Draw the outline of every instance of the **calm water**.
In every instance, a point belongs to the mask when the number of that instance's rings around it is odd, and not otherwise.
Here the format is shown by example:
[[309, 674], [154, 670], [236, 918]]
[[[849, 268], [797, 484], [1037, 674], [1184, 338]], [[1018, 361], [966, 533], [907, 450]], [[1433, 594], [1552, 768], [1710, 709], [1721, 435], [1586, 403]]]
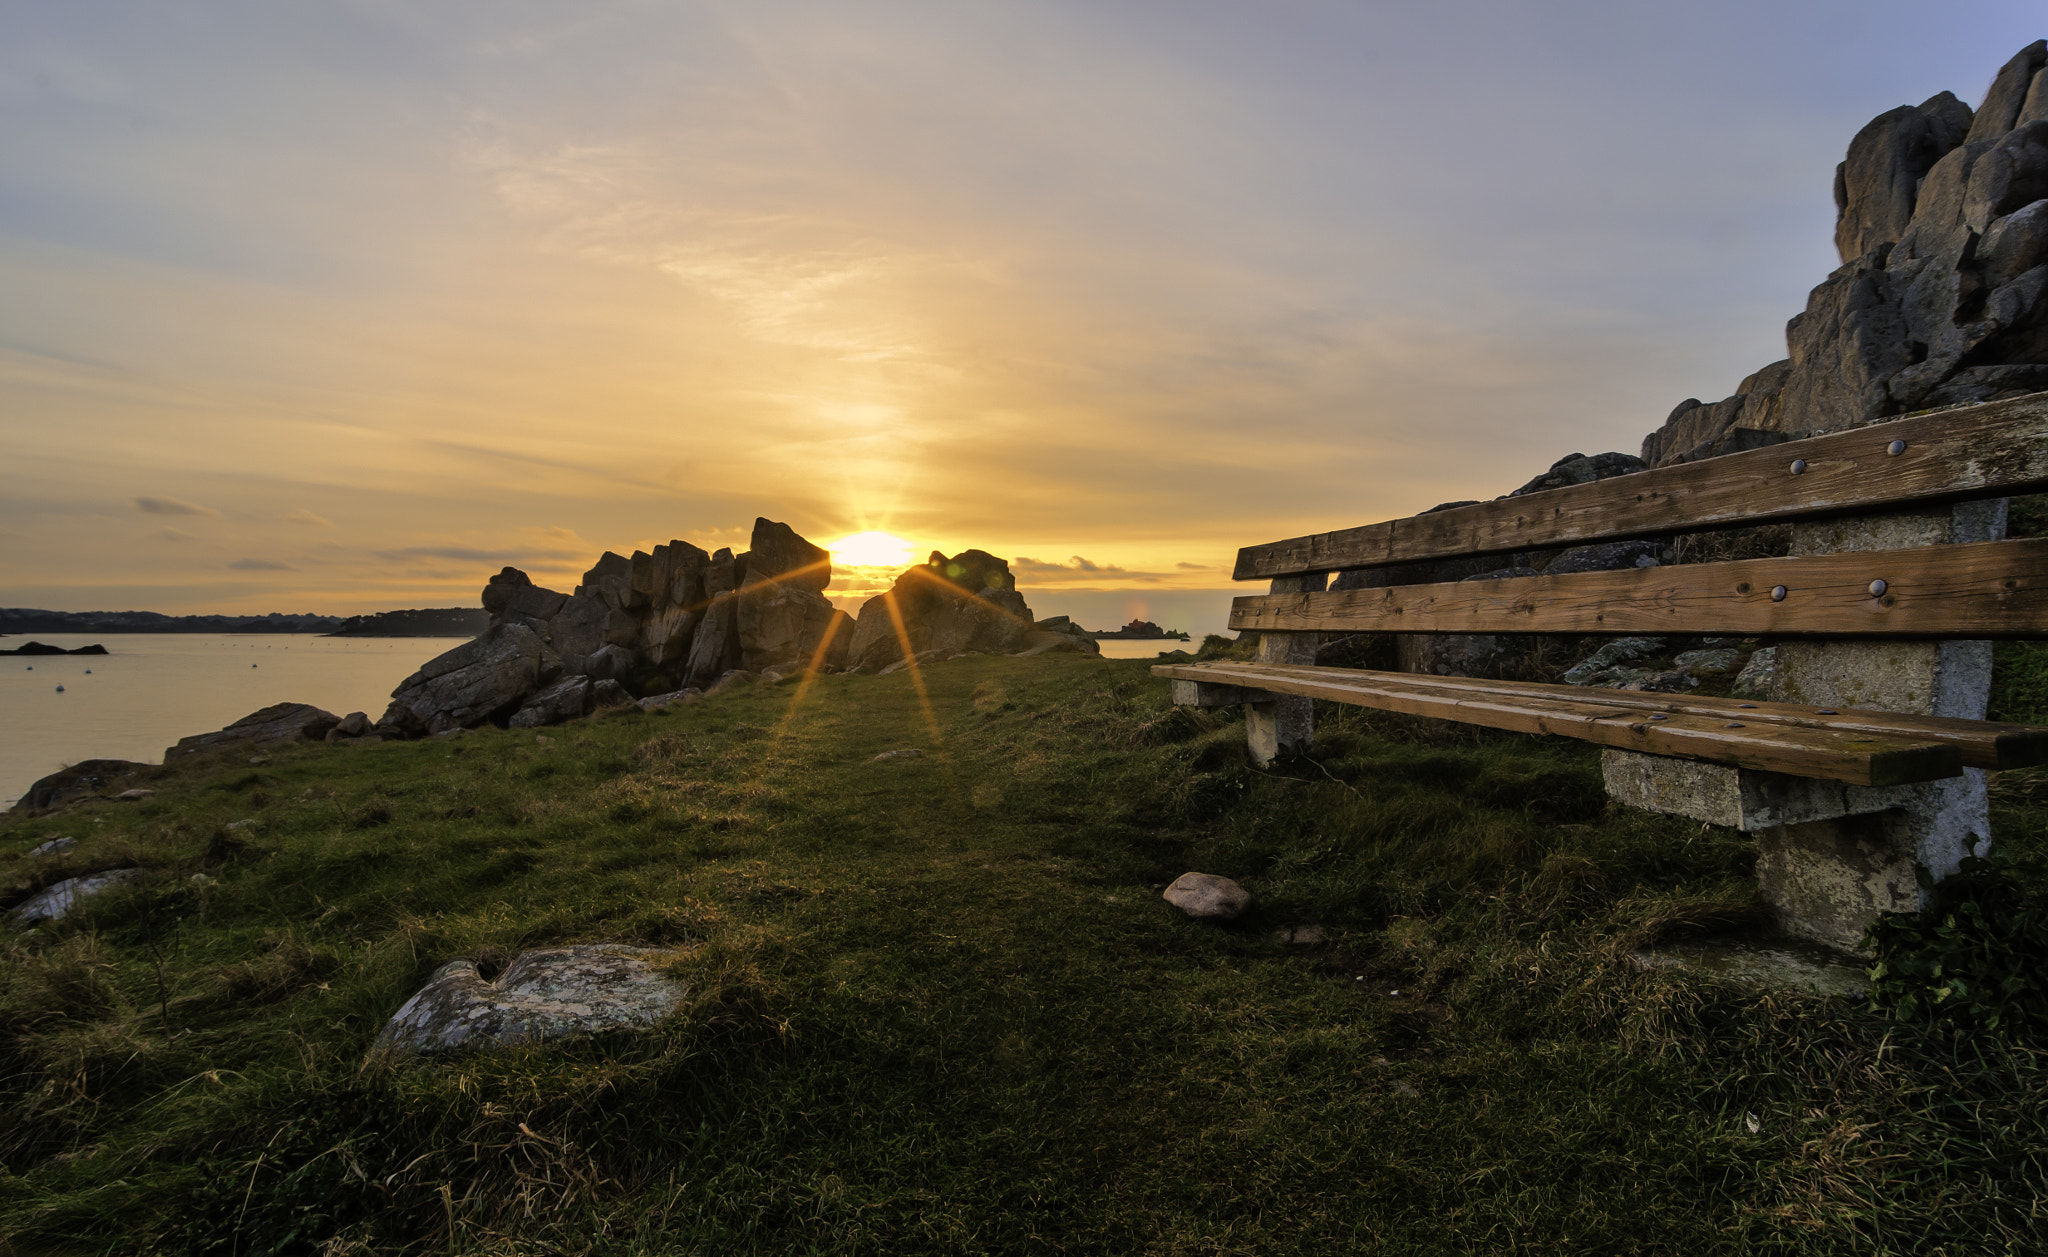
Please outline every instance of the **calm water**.
[[360, 709], [376, 719], [386, 707], [391, 690], [423, 662], [461, 643], [450, 638], [328, 638], [308, 635], [94, 634], [46, 634], [0, 637], [0, 645], [11, 650], [31, 639], [68, 648], [99, 642], [111, 652], [107, 656], [0, 657], [0, 807], [12, 803], [33, 781], [67, 764], [96, 757], [161, 762], [163, 751], [183, 736], [216, 730], [267, 705], [284, 701], [307, 702], [341, 716]]

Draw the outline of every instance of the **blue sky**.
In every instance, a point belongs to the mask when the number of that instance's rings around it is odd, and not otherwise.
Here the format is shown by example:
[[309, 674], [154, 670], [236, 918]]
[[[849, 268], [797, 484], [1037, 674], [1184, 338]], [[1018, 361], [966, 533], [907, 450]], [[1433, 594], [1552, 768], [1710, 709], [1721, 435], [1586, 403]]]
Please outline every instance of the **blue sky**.
[[329, 610], [463, 603], [501, 562], [565, 588], [596, 553], [675, 538], [739, 545], [757, 513], [821, 539], [877, 527], [924, 545], [1033, 558], [1034, 607], [1086, 613], [1218, 605], [1236, 545], [1410, 513], [1444, 499], [1506, 492], [1566, 452], [1632, 448], [1683, 397], [1717, 398], [1782, 351], [1782, 326], [1833, 264], [1831, 173], [1853, 133], [1875, 113], [1949, 89], [1975, 104], [2003, 60], [2048, 29], [2037, 5], [1052, 3], [117, 4], [89, 2], [0, 8], [0, 439], [0, 603], [80, 609]]

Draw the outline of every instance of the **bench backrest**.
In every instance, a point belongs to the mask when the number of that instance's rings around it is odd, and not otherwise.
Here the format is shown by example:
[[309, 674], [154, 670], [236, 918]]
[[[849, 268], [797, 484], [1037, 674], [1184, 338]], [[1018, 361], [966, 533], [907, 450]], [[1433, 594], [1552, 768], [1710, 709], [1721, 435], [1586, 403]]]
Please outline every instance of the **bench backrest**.
[[1342, 570], [1739, 527], [1812, 517], [1881, 513], [2048, 489], [2048, 393], [1903, 419], [1751, 451], [1350, 529], [1247, 547], [1239, 552], [1234, 579], [1274, 579], [1275, 592], [1234, 599], [1231, 628], [1269, 632], [1698, 633], [1989, 638], [2048, 635], [2048, 541], [2007, 541], [1437, 584], [1322, 591], [1322, 574]]

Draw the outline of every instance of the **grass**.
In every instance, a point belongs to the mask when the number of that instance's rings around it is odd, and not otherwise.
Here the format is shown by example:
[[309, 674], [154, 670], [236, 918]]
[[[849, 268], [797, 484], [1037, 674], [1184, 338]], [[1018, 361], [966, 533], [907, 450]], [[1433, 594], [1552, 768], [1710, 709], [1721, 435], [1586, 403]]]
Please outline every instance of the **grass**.
[[[1142, 662], [1055, 656], [961, 659], [923, 672], [743, 690], [665, 713], [363, 748], [312, 747], [164, 778], [154, 800], [0, 824], [0, 884], [9, 903], [63, 876], [139, 862], [150, 877], [95, 900], [73, 921], [0, 942], [0, 1253], [1129, 1253], [2021, 1253], [2038, 1251], [2048, 1147], [2040, 1056], [2031, 1045], [1903, 1025], [1839, 1001], [1730, 987], [1626, 959], [1646, 941], [1755, 918], [1751, 847], [1737, 834], [1609, 806], [1593, 747], [1325, 708], [1317, 757], [1256, 772], [1225, 715], [1172, 708]], [[469, 955], [490, 971], [526, 947], [601, 939], [672, 946], [691, 997], [658, 1031], [387, 1068], [363, 1058], [383, 1021], [447, 958]], [[1258, 896], [1251, 915], [1225, 929], [1184, 919], [1156, 891], [1188, 868], [1238, 877]], [[2000, 840], [2036, 853], [2048, 812], [2023, 790], [1999, 795]], [[62, 858], [24, 855], [58, 834], [81, 840]], [[1276, 931], [1312, 922], [1325, 940], [1290, 945]]]

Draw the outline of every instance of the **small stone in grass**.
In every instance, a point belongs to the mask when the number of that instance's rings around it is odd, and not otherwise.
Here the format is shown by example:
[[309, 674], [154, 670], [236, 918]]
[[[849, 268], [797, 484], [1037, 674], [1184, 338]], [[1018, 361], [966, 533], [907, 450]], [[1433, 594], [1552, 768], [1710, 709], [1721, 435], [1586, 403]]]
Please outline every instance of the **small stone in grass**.
[[926, 753], [920, 748], [905, 748], [882, 752], [872, 757], [868, 762], [879, 762], [901, 758], [920, 758]]
[[1215, 875], [1191, 872], [1179, 876], [1162, 894], [1163, 898], [1189, 915], [1198, 919], [1231, 920], [1240, 916], [1251, 903], [1251, 894], [1233, 880]]

